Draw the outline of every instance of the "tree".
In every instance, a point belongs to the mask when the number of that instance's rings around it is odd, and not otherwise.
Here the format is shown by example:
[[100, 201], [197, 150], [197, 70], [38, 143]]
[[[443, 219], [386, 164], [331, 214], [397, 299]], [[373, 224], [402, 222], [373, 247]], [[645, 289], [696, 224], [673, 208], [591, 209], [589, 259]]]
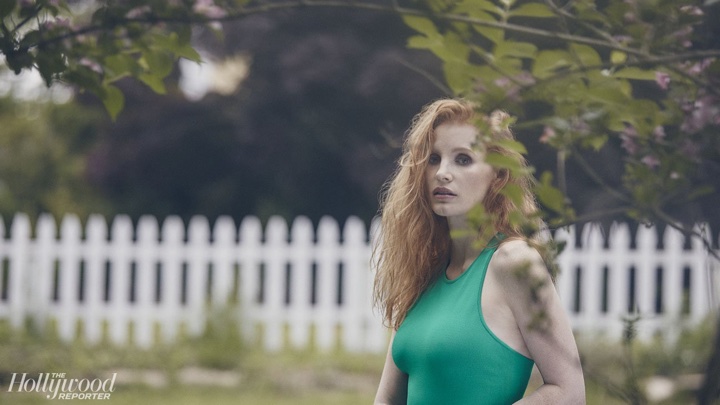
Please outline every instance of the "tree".
[[[538, 141], [556, 153], [556, 169], [540, 173], [537, 194], [546, 211], [546, 218], [554, 227], [623, 213], [641, 222], [667, 224], [703, 240], [714, 253], [712, 235], [692, 225], [707, 218], [705, 209], [714, 198], [720, 171], [720, 145], [717, 135], [720, 125], [720, 70], [717, 20], [720, 12], [717, 1], [669, 0], [497, 0], [349, 1], [334, 0], [262, 1], [127, 1], [91, 4], [86, 18], [72, 21], [59, 19], [63, 13], [86, 2], [32, 1], [0, 1], [2, 21], [0, 45], [8, 66], [16, 72], [36, 68], [50, 86], [55, 80], [68, 82], [99, 95], [114, 118], [122, 108], [123, 94], [114, 84], [122, 77], [133, 76], [160, 93], [165, 90], [162, 79], [170, 73], [173, 60], [179, 56], [199, 60], [191, 44], [191, 23], [210, 25], [243, 18], [249, 15], [299, 7], [347, 7], [400, 14], [417, 34], [409, 39], [408, 46], [432, 52], [442, 62], [442, 79], [447, 93], [477, 100], [486, 111], [501, 107], [522, 119], [516, 127], [526, 145]], [[577, 213], [568, 192], [576, 170], [595, 183], [607, 199], [604, 210]], [[719, 395], [711, 380], [720, 373], [720, 340], [710, 364], [707, 382], [700, 395], [702, 404]], [[619, 167], [611, 178], [597, 170], [598, 156], [613, 155]], [[490, 156], [494, 165], [517, 170], [513, 162]], [[519, 143], [508, 145], [525, 153], [526, 147]], [[512, 199], [513, 190], [505, 190]]]
[[85, 182], [85, 156], [89, 139], [93, 139], [99, 127], [98, 115], [90, 109], [79, 105], [23, 102], [6, 97], [0, 100], [0, 126], [2, 130], [0, 137], [0, 217], [8, 222], [18, 212], [25, 212], [35, 218], [42, 213], [50, 213], [59, 218], [66, 212], [74, 212], [82, 216], [92, 213], [106, 213], [109, 207], [106, 201]]

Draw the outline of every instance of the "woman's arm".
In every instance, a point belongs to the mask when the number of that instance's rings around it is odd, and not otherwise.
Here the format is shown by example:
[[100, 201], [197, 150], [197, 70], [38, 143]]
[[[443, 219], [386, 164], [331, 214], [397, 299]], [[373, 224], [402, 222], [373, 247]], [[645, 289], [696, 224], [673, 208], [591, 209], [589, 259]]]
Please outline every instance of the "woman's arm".
[[501, 287], [508, 298], [508, 304], [514, 316], [528, 350], [542, 376], [544, 384], [531, 394], [517, 403], [527, 405], [534, 404], [586, 404], [583, 373], [576, 344], [569, 321], [547, 269], [538, 252], [523, 240], [513, 240], [502, 244], [496, 253], [498, 274]]
[[407, 386], [408, 376], [399, 369], [395, 364], [392, 355], [392, 346], [395, 335], [395, 332], [393, 332], [388, 349], [385, 363], [374, 403], [376, 405], [383, 405], [406, 404], [407, 400]]

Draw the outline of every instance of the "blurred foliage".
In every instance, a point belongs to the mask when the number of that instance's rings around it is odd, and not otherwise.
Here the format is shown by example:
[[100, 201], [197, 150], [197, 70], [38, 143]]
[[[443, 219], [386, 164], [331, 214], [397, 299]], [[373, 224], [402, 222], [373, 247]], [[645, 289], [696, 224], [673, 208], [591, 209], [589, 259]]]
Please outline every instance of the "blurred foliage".
[[99, 115], [91, 109], [71, 103], [63, 104], [28, 102], [21, 102], [10, 97], [0, 99], [0, 186], [0, 216], [8, 221], [16, 212], [26, 212], [35, 217], [40, 213], [48, 212], [59, 218], [67, 212], [74, 212], [84, 215], [94, 212], [107, 213], [109, 206], [86, 181], [86, 157], [88, 145], [95, 139], [100, 122]]
[[[718, 14], [718, 5], [702, 8], [694, 1], [666, 1], [644, 0], [598, 2], [590, 0], [569, 2], [541, 1], [424, 1], [432, 13], [429, 17], [407, 13], [404, 19], [418, 34], [409, 39], [408, 46], [430, 51], [442, 61], [445, 80], [453, 93], [478, 101], [487, 112], [500, 107], [520, 117], [518, 129], [555, 149], [557, 155], [556, 180], [547, 171], [540, 176], [538, 198], [547, 209], [551, 225], [587, 220], [575, 217], [566, 180], [581, 173], [605, 192], [604, 206], [584, 213], [594, 219], [623, 212], [641, 222], [661, 222], [680, 227], [705, 219], [702, 214], [687, 209], [687, 205], [713, 193], [720, 155], [717, 133], [720, 128], [720, 52], [714, 39], [717, 33], [711, 22]], [[602, 163], [589, 165], [587, 157], [602, 152], [606, 147], [621, 155], [621, 160], [613, 162], [622, 168], [614, 179], [605, 175]], [[575, 170], [567, 170], [568, 160], [573, 160]]]
[[[334, 87], [330, 79], [306, 92], [302, 82], [319, 82], [337, 73], [338, 83], [357, 78], [356, 65], [339, 63], [367, 39], [405, 38], [404, 31], [371, 24], [360, 42], [333, 43], [331, 34], [343, 36], [342, 17], [321, 21], [331, 28], [307, 37], [313, 44], [294, 40], [293, 29], [281, 29], [271, 21], [281, 21], [295, 28], [312, 19], [291, 11], [295, 8], [311, 9], [320, 16], [350, 10], [356, 15], [362, 10], [402, 15], [407, 26], [417, 33], [406, 42], [410, 48], [431, 52], [441, 64], [440, 72], [426, 71], [424, 63], [413, 65], [446, 93], [478, 100], [486, 111], [501, 107], [522, 119], [516, 128], [528, 146], [548, 146], [556, 155], [555, 177], [542, 176], [537, 196], [548, 210], [546, 219], [555, 225], [608, 218], [623, 214], [643, 222], [663, 222], [680, 227], [715, 216], [710, 209], [718, 177], [720, 149], [717, 140], [719, 71], [716, 21], [720, 7], [717, 2], [650, 0], [607, 1], [471, 0], [361, 1], [222, 1], [202, 0], [99, 2], [88, 0], [4, 0], [0, 9], [2, 20], [0, 46], [8, 67], [17, 73], [29, 69], [37, 70], [48, 85], [61, 81], [98, 95], [113, 118], [117, 118], [128, 94], [122, 90], [121, 79], [131, 77], [158, 93], [166, 93], [176, 58], [201, 59], [193, 47], [193, 25], [227, 38], [218, 48], [223, 52], [262, 49], [249, 43], [261, 44], [270, 50], [283, 49], [269, 65], [249, 51], [255, 73], [267, 69], [266, 81], [257, 80], [245, 97], [266, 99], [253, 106], [278, 113], [291, 124], [317, 132], [316, 116], [333, 116], [336, 111], [322, 111], [317, 104], [306, 110], [304, 100], [334, 99], [342, 109], [350, 88]], [[579, 182], [595, 184], [591, 198], [570, 188]], [[285, 208], [274, 199], [260, 198], [262, 206], [273, 212]], [[285, 86], [284, 96], [298, 96], [278, 105], [272, 91]], [[315, 140], [336, 143], [339, 135], [333, 130]], [[272, 122], [262, 123], [268, 133], [289, 127], [277, 128], [278, 114]], [[272, 76], [293, 64], [295, 76]], [[250, 35], [232, 35], [234, 21], [247, 22], [238, 32]], [[569, 195], [578, 195], [588, 206], [575, 207]], [[282, 39], [271, 45], [256, 38], [270, 38], [269, 34]], [[608, 173], [602, 168], [609, 155], [614, 166]], [[320, 155], [321, 160], [334, 159], [335, 149], [328, 155]], [[291, 149], [306, 141], [298, 143], [283, 139]], [[207, 48], [208, 34], [200, 38]], [[323, 201], [325, 187], [318, 190]]]
[[[630, 333], [622, 343], [604, 341], [601, 337], [581, 335], [578, 339], [583, 363], [583, 369], [588, 383], [603, 388], [607, 396], [626, 404], [652, 403], [647, 392], [647, 385], [651, 378], [661, 377], [674, 383], [674, 388], [667, 399], [660, 402], [666, 404], [680, 404], [695, 403], [694, 399], [709, 357], [713, 349], [712, 341], [715, 331], [714, 323], [710, 319], [695, 327], [686, 329], [673, 341], [658, 337], [648, 342], [638, 342]], [[643, 319], [637, 319], [625, 325], [629, 328], [634, 329], [643, 327]]]

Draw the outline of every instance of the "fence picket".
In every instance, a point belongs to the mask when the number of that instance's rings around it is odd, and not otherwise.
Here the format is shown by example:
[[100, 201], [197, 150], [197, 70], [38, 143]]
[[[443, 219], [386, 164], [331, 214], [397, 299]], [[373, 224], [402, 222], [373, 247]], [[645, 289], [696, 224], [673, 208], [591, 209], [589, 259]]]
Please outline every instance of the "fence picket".
[[290, 331], [290, 342], [293, 348], [302, 349], [311, 346], [311, 319], [315, 309], [312, 300], [313, 283], [312, 274], [312, 268], [314, 248], [312, 222], [306, 217], [299, 217], [294, 220], [291, 231], [291, 240], [289, 250], [289, 260], [291, 264], [288, 268], [290, 285], [287, 305], [289, 305], [288, 320]]
[[[370, 263], [372, 244], [380, 241], [379, 220], [372, 221], [369, 231], [359, 218], [348, 218], [342, 230], [334, 219], [323, 217], [314, 232], [310, 219], [298, 216], [290, 225], [279, 217], [271, 217], [264, 230], [258, 218], [246, 217], [238, 226], [228, 217], [219, 217], [211, 229], [206, 217], [193, 217], [186, 228], [179, 217], [167, 217], [160, 226], [154, 217], [142, 216], [135, 227], [128, 216], [115, 216], [109, 227], [102, 216], [90, 215], [84, 229], [76, 216], [66, 215], [58, 225], [50, 215], [39, 216], [34, 235], [27, 215], [17, 214], [8, 235], [0, 223], [0, 319], [7, 319], [14, 328], [20, 328], [28, 316], [42, 329], [52, 319], [62, 340], [82, 339], [93, 345], [105, 338], [118, 345], [132, 344], [149, 349], [157, 340], [172, 342], [184, 333], [195, 337], [204, 331], [212, 314], [229, 309], [239, 322], [243, 338], [272, 351], [315, 347], [322, 351], [334, 350], [338, 345], [350, 352], [384, 352], [389, 335], [372, 303], [373, 270]], [[673, 340], [682, 325], [696, 325], [717, 308], [718, 277], [710, 272], [719, 265], [696, 239], [685, 249], [685, 236], [678, 231], [667, 227], [662, 235], [662, 250], [657, 248], [658, 236], [655, 228], [640, 227], [635, 234], [635, 249], [631, 249], [632, 234], [627, 224], [613, 224], [608, 231], [606, 248], [601, 227], [590, 224], [581, 229], [580, 245], [575, 243], [577, 230], [573, 227], [557, 230], [554, 239], [568, 243], [557, 259], [561, 269], [555, 285], [576, 331], [620, 338], [624, 317], [636, 307], [641, 314], [637, 335], [643, 340], [660, 333]], [[705, 227], [696, 229], [710, 235]]]
[[161, 227], [162, 247], [159, 251], [159, 261], [161, 265], [161, 297], [160, 308], [161, 316], [160, 320], [161, 332], [164, 341], [174, 341], [180, 332], [182, 322], [181, 315], [185, 305], [182, 298], [183, 280], [183, 272], [187, 269], [186, 261], [183, 251], [183, 243], [184, 227], [180, 217], [167, 217]]
[[29, 218], [25, 215], [18, 215], [15, 218], [11, 227], [12, 240], [10, 244], [10, 255], [7, 278], [7, 296], [9, 300], [9, 319], [12, 326], [17, 328], [21, 327], [24, 321], [24, 310], [25, 306], [31, 304], [27, 302], [25, 297], [28, 295], [24, 290], [26, 286], [23, 279], [27, 273], [27, 261], [22, 259], [27, 255], [30, 248], [30, 223]]
[[154, 342], [155, 319], [151, 310], [155, 305], [155, 295], [154, 264], [156, 260], [155, 256], [158, 249], [158, 241], [159, 231], [156, 218], [148, 216], [144, 216], [139, 219], [137, 227], [137, 235], [135, 245], [134, 290], [133, 302], [129, 303], [134, 313], [135, 325], [135, 337], [137, 345], [144, 348], [150, 347]]
[[91, 344], [98, 344], [102, 338], [102, 326], [104, 307], [102, 294], [104, 283], [104, 267], [107, 245], [108, 232], [105, 220], [102, 216], [92, 215], [88, 218], [85, 247], [86, 267], [83, 312], [84, 338]]
[[131, 283], [132, 249], [132, 236], [133, 232], [131, 219], [127, 216], [115, 216], [111, 229], [111, 234], [113, 249], [108, 256], [108, 266], [106, 275], [109, 279], [109, 294], [108, 301], [110, 309], [108, 322], [111, 342], [121, 345], [128, 342], [129, 330], [132, 320], [129, 304], [129, 294]]

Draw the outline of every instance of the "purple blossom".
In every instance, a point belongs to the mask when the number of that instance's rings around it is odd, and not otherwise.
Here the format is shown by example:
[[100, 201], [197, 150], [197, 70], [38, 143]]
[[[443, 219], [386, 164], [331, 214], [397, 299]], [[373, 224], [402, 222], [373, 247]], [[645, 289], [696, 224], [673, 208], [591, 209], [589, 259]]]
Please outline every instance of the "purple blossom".
[[687, 73], [691, 75], [698, 75], [702, 73], [704, 71], [712, 64], [713, 60], [714, 59], [706, 58], [699, 62], [695, 63], [688, 69], [687, 68]]
[[638, 151], [639, 147], [635, 140], [637, 137], [637, 132], [634, 127], [630, 126], [626, 126], [626, 127], [620, 135], [622, 142], [621, 146], [631, 155], [635, 155]]
[[690, 26], [686, 26], [681, 29], [673, 33], [671, 36], [679, 40], [683, 47], [691, 47], [692, 45], [690, 38], [693, 32], [693, 28]]
[[665, 139], [666, 135], [665, 131], [663, 126], [657, 126], [653, 129], [652, 133], [656, 142], [661, 142]]
[[659, 87], [664, 90], [667, 90], [671, 80], [670, 76], [666, 73], [657, 71], [655, 73], [655, 80]]
[[650, 168], [653, 169], [657, 168], [660, 164], [660, 161], [656, 156], [652, 155], [647, 155], [641, 159], [641, 162]]
[[689, 139], [685, 139], [683, 143], [680, 147], [680, 151], [682, 155], [694, 161], [698, 161], [700, 154], [700, 146], [696, 143]]
[[718, 123], [718, 117], [720, 114], [720, 104], [717, 99], [710, 95], [706, 95], [699, 98], [693, 103], [688, 105], [686, 104], [683, 109], [686, 113], [685, 121], [681, 125], [681, 130], [690, 134], [695, 133], [710, 125]]
[[582, 119], [577, 117], [573, 117], [570, 121], [571, 130], [572, 130], [578, 134], [583, 135], [587, 135], [590, 131], [590, 127], [586, 121]]

